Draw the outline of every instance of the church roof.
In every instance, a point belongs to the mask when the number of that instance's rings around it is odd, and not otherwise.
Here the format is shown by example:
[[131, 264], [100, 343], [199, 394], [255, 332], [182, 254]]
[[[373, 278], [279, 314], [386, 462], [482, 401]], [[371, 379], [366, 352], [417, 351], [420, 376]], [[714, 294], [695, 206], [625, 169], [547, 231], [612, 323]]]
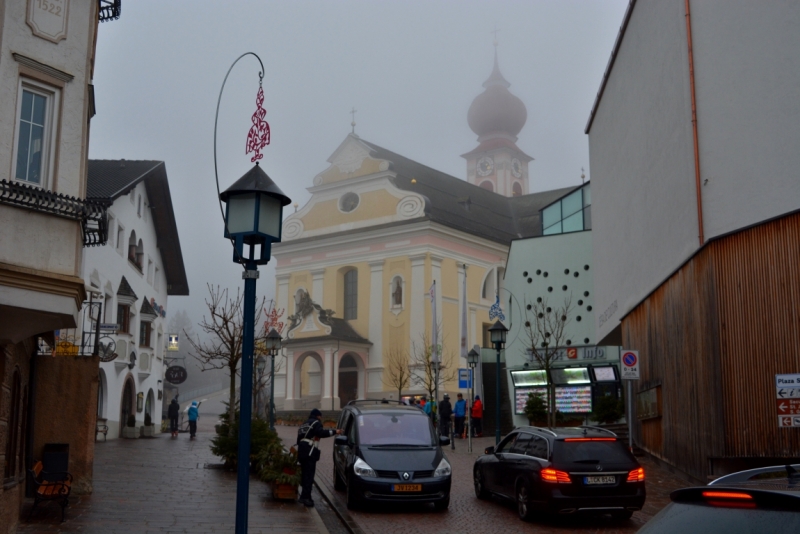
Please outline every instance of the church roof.
[[508, 244], [514, 239], [541, 235], [540, 210], [581, 185], [514, 197], [506, 197], [471, 184], [463, 180], [426, 166], [364, 140], [359, 140], [372, 150], [372, 157], [390, 161], [396, 176], [393, 180], [394, 185], [400, 189], [417, 193], [426, 197], [425, 217], [446, 226], [497, 242]]

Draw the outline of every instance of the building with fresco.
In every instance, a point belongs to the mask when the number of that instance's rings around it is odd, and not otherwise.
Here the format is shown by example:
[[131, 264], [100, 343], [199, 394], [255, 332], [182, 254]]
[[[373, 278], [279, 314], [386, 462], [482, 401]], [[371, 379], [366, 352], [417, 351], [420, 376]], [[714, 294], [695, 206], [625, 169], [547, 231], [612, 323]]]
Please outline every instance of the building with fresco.
[[[478, 146], [463, 155], [466, 161], [466, 180], [443, 173], [349, 133], [328, 160], [329, 167], [317, 175], [310, 186], [311, 200], [284, 221], [283, 242], [273, 246], [276, 265], [278, 307], [285, 309], [289, 320], [284, 347], [285, 360], [276, 379], [276, 405], [290, 411], [321, 405], [325, 409], [335, 409], [352, 399], [370, 397], [397, 398], [386, 364], [397, 357], [410, 360], [432, 342], [433, 326], [430, 291], [435, 282], [436, 323], [443, 364], [452, 369], [468, 367], [463, 356], [474, 344], [488, 346], [489, 311], [503, 282], [507, 254], [512, 239], [541, 234], [540, 210], [574, 188], [529, 194], [528, 166], [532, 159], [515, 144], [528, 116], [523, 102], [508, 91], [510, 85], [502, 76], [495, 56], [494, 69], [468, 111], [468, 124], [478, 137]], [[403, 393], [420, 394], [425, 391], [413, 380]], [[458, 383], [454, 379], [444, 384], [444, 390], [455, 394]], [[462, 309], [467, 308], [466, 333], [462, 327]]]

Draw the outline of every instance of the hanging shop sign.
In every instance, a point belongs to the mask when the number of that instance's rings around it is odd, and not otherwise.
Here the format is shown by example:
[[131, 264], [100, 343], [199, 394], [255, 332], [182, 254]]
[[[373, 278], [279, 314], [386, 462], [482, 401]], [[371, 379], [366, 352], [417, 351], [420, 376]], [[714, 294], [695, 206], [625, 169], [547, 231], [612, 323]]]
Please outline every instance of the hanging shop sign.
[[168, 334], [168, 340], [167, 351], [174, 352], [179, 350], [179, 334]]
[[173, 384], [177, 385], [183, 383], [187, 379], [188, 375], [186, 369], [183, 367], [175, 365], [168, 368], [165, 373], [165, 380]]
[[103, 336], [98, 341], [98, 351], [101, 362], [109, 362], [114, 360], [119, 356], [116, 352], [116, 343], [114, 339], [109, 336]]

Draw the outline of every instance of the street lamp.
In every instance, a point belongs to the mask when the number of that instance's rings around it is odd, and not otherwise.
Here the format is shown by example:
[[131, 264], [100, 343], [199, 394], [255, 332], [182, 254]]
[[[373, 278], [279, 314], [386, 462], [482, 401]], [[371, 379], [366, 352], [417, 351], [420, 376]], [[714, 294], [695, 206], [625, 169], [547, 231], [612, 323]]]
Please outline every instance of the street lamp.
[[275, 359], [281, 347], [281, 342], [282, 340], [280, 334], [273, 328], [268, 335], [266, 339], [266, 346], [270, 354], [271, 358], [270, 385], [269, 419], [270, 429], [274, 431], [275, 419], [274, 399]]
[[495, 422], [496, 426], [496, 446], [500, 441], [500, 402], [501, 396], [500, 383], [500, 355], [506, 341], [508, 329], [498, 320], [489, 330], [492, 343], [496, 350], [496, 418]]
[[468, 353], [467, 358], [467, 362], [470, 369], [470, 406], [468, 424], [468, 452], [472, 453], [472, 439], [473, 429], [471, 413], [472, 413], [472, 405], [474, 405], [474, 391], [475, 369], [480, 359], [480, 354], [473, 348]]
[[266, 366], [266, 359], [261, 355], [257, 360], [256, 367], [257, 365], [257, 374], [258, 378], [257, 387], [254, 395], [256, 403], [256, 415], [260, 417], [263, 393], [263, 376]]
[[225, 237], [231, 240], [234, 248], [233, 262], [245, 265], [242, 277], [245, 281], [243, 317], [242, 365], [241, 372], [239, 440], [237, 470], [236, 534], [246, 534], [247, 528], [249, 487], [253, 365], [256, 282], [259, 274], [257, 266], [267, 264], [270, 258], [271, 244], [281, 240], [282, 222], [282, 207], [292, 202], [257, 164], [220, 195], [220, 200], [226, 203], [225, 214]]

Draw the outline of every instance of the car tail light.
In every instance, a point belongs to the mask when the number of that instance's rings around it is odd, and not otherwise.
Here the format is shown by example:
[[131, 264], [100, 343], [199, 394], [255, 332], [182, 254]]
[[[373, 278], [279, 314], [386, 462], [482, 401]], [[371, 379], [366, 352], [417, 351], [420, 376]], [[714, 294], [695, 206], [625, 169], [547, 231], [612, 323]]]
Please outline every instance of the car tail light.
[[627, 478], [627, 482], [640, 482], [645, 480], [645, 475], [644, 470], [641, 466], [640, 468], [636, 469], [630, 471]]
[[541, 476], [542, 480], [546, 482], [559, 483], [570, 483], [572, 482], [568, 473], [550, 468], [546, 468], [541, 470]]
[[705, 499], [724, 499], [747, 500], [753, 500], [753, 496], [747, 493], [739, 492], [713, 491], [705, 491], [701, 493]]
[[702, 495], [711, 506], [715, 506], [731, 508], [756, 508], [756, 504], [752, 495], [743, 492], [713, 491], [703, 491]]

